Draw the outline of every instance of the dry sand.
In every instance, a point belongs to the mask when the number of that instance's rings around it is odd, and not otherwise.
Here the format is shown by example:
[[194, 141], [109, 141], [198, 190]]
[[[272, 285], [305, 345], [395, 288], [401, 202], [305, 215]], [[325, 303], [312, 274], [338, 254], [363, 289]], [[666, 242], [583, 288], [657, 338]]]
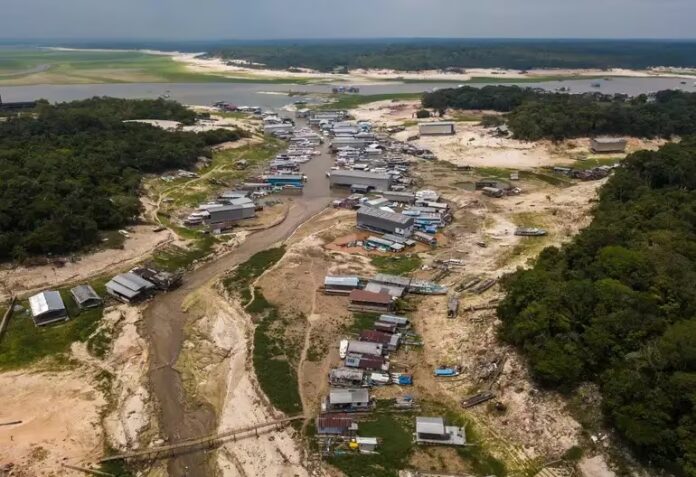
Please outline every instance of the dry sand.
[[88, 460], [102, 452], [103, 431], [101, 427], [99, 410], [106, 402], [93, 381], [86, 377], [84, 368], [69, 371], [49, 372], [18, 371], [0, 374], [0, 388], [5, 389], [2, 408], [0, 412], [0, 421], [5, 422], [19, 420], [24, 421], [18, 425], [0, 427], [0, 468], [12, 464], [17, 476], [22, 476], [83, 475], [60, 467], [63, 461], [74, 463]]
[[461, 73], [452, 73], [439, 70], [407, 71], [398, 71], [390, 69], [355, 69], [346, 74], [336, 74], [324, 73], [305, 68], [294, 72], [266, 68], [261, 65], [251, 68], [238, 61], [230, 63], [219, 58], [196, 58], [199, 54], [192, 54], [175, 52], [170, 54], [174, 60], [183, 63], [192, 72], [233, 77], [252, 77], [299, 79], [308, 79], [325, 82], [343, 81], [359, 84], [366, 84], [384, 81], [413, 80], [450, 81], [468, 81], [474, 78], [497, 78], [501, 80], [545, 78], [550, 76], [579, 77], [587, 76], [592, 77], [598, 76], [607, 77], [617, 76], [648, 77], [664, 76], [692, 78], [696, 76], [692, 70], [680, 71], [669, 69], [633, 70], [615, 68], [608, 70], [586, 69], [542, 69], [530, 70], [524, 73], [517, 70], [475, 68], [467, 69]]

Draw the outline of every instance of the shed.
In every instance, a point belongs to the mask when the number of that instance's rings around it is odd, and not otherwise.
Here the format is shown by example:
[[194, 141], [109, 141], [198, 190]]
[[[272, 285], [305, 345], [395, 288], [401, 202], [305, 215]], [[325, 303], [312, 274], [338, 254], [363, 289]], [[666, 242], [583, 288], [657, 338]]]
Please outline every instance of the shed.
[[80, 309], [87, 309], [101, 306], [103, 302], [101, 298], [91, 286], [87, 284], [82, 284], [71, 289], [70, 292], [75, 302]]
[[391, 324], [395, 324], [399, 327], [405, 327], [409, 325], [409, 321], [408, 318], [395, 315], [385, 314], [379, 316], [379, 321]]
[[36, 326], [42, 326], [59, 321], [65, 321], [69, 319], [68, 313], [61, 296], [58, 291], [48, 290], [39, 293], [30, 297], [29, 302], [33, 320]]
[[378, 445], [378, 441], [376, 437], [356, 437], [355, 441], [358, 446], [359, 451], [362, 453], [375, 453]]
[[419, 124], [419, 134], [423, 136], [428, 135], [450, 135], [455, 134], [455, 123], [451, 122], [441, 122], [427, 122]]
[[106, 285], [106, 291], [108, 293], [121, 301], [128, 303], [142, 299], [149, 295], [155, 288], [154, 284], [130, 272], [128, 273], [120, 274], [112, 278]]

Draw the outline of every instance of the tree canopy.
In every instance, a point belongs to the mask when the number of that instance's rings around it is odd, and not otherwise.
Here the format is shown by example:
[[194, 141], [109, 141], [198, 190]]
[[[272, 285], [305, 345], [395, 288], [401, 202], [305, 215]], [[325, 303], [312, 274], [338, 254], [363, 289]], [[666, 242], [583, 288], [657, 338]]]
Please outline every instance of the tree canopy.
[[643, 458], [671, 470], [696, 477], [696, 305], [696, 290], [692, 285], [696, 279], [696, 138], [690, 137], [677, 144], [669, 144], [654, 152], [643, 151], [630, 155], [601, 191], [593, 222], [568, 245], [544, 250], [533, 269], [519, 271], [505, 278], [503, 284], [508, 294], [497, 309], [502, 322], [502, 337], [520, 348], [527, 358], [534, 376], [543, 385], [568, 391], [585, 380], [600, 383], [606, 417]]
[[126, 100], [107, 98], [93, 99], [55, 105], [40, 103], [35, 114], [12, 118], [0, 123], [0, 261], [12, 258], [21, 259], [33, 254], [60, 254], [75, 251], [98, 242], [100, 230], [119, 228], [132, 221], [140, 212], [139, 189], [143, 173], [158, 173], [166, 170], [191, 167], [201, 155], [209, 154], [208, 147], [213, 142], [236, 140], [244, 134], [240, 131], [230, 131], [206, 133], [169, 132], [146, 124], [122, 122], [131, 119], [165, 119], [192, 123], [196, 114], [176, 102], [160, 100]]
[[549, 93], [544, 91], [514, 86], [487, 86], [482, 88], [466, 87], [440, 90], [423, 95], [423, 106], [440, 110], [448, 108], [465, 109], [485, 109], [508, 113], [507, 120], [510, 129], [516, 138], [527, 140], [551, 139], [555, 140], [600, 135], [627, 135], [637, 137], [668, 137], [696, 133], [696, 94], [673, 90], [661, 91], [649, 97], [645, 95], [634, 97], [622, 95]]

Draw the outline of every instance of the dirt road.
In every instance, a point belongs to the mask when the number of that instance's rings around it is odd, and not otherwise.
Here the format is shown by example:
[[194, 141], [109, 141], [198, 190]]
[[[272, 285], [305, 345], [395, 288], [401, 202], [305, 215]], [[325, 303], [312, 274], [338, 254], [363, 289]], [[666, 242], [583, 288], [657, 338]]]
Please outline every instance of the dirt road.
[[[245, 241], [240, 247], [212, 262], [206, 264], [186, 276], [183, 286], [172, 292], [157, 296], [145, 311], [144, 334], [150, 345], [151, 361], [149, 375], [151, 391], [160, 408], [159, 422], [162, 435], [172, 441], [184, 439], [214, 432], [216, 428], [216, 416], [210, 404], [188, 402], [179, 372], [174, 368], [184, 340], [184, 328], [188, 317], [181, 307], [187, 295], [212, 280], [216, 279], [254, 254], [268, 248], [290, 236], [297, 227], [328, 206], [331, 196], [328, 180], [324, 174], [334, 162], [328, 151], [328, 146], [324, 145], [321, 154], [302, 166], [302, 171], [308, 178], [303, 195], [294, 198], [286, 220], [271, 229], [256, 233]], [[168, 465], [169, 475], [174, 477], [211, 475], [205, 453], [192, 453], [172, 459]]]

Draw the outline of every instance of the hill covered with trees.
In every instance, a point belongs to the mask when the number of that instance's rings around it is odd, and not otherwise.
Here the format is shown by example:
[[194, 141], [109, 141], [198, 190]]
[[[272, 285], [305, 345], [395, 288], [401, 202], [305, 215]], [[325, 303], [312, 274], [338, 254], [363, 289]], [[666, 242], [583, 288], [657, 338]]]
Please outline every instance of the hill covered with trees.
[[140, 212], [139, 191], [142, 174], [191, 167], [201, 155], [209, 154], [208, 146], [216, 142], [237, 140], [245, 134], [240, 131], [215, 131], [207, 133], [168, 132], [146, 124], [122, 122], [131, 119], [164, 119], [192, 123], [196, 114], [176, 102], [160, 100], [126, 100], [107, 98], [95, 98], [89, 100], [53, 105], [42, 103], [37, 106], [36, 114], [10, 118], [0, 124], [0, 260], [20, 259], [37, 254], [60, 254], [75, 251], [98, 242], [100, 231], [119, 228], [132, 221]]
[[696, 42], [677, 41], [621, 40], [553, 40], [475, 39], [392, 39], [388, 40], [311, 40], [238, 42], [201, 45], [212, 55], [228, 59], [242, 59], [280, 69], [296, 67], [310, 68], [321, 71], [330, 71], [338, 67], [376, 69], [386, 68], [403, 71], [456, 68], [502, 68], [522, 70], [536, 68], [645, 68], [653, 66], [696, 66]]
[[502, 322], [502, 337], [519, 348], [527, 358], [533, 374], [543, 386], [569, 391], [584, 381], [594, 381], [601, 387], [605, 417], [635, 449], [641, 458], [681, 475], [696, 476], [696, 290], [693, 285], [696, 281], [696, 138], [691, 137], [678, 144], [669, 144], [655, 152], [643, 151], [630, 155], [601, 191], [593, 222], [568, 245], [544, 250], [533, 268], [508, 275], [502, 283], [508, 294], [497, 309]]
[[507, 123], [515, 138], [526, 140], [553, 139], [558, 140], [569, 138], [603, 135], [625, 135], [637, 137], [666, 137], [696, 134], [696, 94], [672, 90], [661, 91], [650, 97], [643, 95], [632, 97], [621, 95], [552, 93], [515, 86], [488, 86], [479, 88], [465, 87], [441, 90], [423, 95], [423, 106], [440, 110], [448, 108], [465, 109], [486, 109], [507, 113]]

